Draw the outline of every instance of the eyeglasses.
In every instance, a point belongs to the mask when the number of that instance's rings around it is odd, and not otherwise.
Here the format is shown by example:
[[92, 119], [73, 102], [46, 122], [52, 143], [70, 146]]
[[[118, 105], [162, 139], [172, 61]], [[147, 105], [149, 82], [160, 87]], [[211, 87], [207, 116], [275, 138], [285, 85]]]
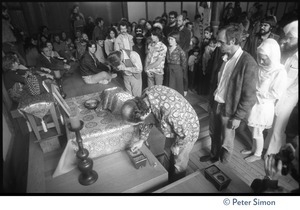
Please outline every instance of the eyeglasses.
[[175, 19], [175, 17], [169, 17], [169, 19]]

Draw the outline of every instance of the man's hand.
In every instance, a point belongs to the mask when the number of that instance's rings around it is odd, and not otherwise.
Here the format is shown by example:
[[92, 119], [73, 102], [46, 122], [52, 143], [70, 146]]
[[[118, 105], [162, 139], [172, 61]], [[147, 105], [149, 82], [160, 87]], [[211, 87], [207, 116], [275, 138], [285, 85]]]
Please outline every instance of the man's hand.
[[148, 77], [153, 77], [154, 75], [154, 73], [152, 72], [146, 71], [148, 72], [146, 72]]
[[117, 70], [125, 70], [126, 67], [125, 66], [122, 62], [117, 68], [119, 69]]
[[179, 153], [180, 148], [181, 147], [177, 146], [172, 145], [171, 147], [171, 151], [176, 157]]
[[143, 145], [144, 141], [143, 140], [139, 140], [139, 141], [134, 143], [131, 147], [131, 151], [134, 152], [141, 148]]
[[229, 120], [228, 124], [228, 128], [231, 128], [233, 130], [237, 129], [239, 127], [241, 120], [236, 119], [232, 118], [234, 119]]

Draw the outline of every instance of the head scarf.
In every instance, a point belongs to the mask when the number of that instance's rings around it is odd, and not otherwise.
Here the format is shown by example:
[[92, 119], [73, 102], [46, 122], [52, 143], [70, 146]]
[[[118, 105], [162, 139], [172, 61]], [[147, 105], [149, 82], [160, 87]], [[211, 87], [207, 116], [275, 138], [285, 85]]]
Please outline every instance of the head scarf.
[[283, 30], [285, 34], [286, 35], [290, 33], [291, 36], [292, 34], [292, 37], [297, 38], [298, 38], [298, 20], [294, 21], [286, 25], [283, 29]]
[[280, 63], [281, 55], [280, 47], [276, 40], [272, 39], [273, 38], [269, 38], [265, 40], [261, 43], [261, 44], [257, 49], [257, 54], [262, 54], [267, 55], [271, 62], [270, 66], [261, 66], [259, 63], [259, 78], [264, 80], [265, 79], [269, 78], [272, 74], [280, 70], [284, 69], [284, 66]]

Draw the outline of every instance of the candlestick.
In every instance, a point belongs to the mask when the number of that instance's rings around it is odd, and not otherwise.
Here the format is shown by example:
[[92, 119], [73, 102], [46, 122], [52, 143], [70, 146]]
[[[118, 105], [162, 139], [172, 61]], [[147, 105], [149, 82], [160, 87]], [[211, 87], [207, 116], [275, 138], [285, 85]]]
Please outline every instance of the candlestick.
[[62, 83], [62, 79], [61, 72], [57, 70], [58, 71], [54, 71], [54, 73], [55, 79], [59, 88], [60, 93], [63, 99], [64, 98], [65, 100], [66, 96], [66, 95], [63, 90]]
[[93, 167], [93, 160], [90, 158], [88, 158], [89, 153], [88, 150], [83, 147], [82, 139], [81, 136], [80, 131], [83, 127], [84, 122], [82, 121], [80, 121], [80, 127], [76, 128], [75, 129], [71, 127], [71, 124], [68, 124], [68, 129], [76, 134], [76, 139], [78, 146], [78, 150], [76, 154], [76, 155], [79, 160], [78, 165], [78, 169], [82, 172], [79, 177], [78, 179], [80, 184], [85, 185], [90, 185], [97, 181], [98, 177], [98, 176], [97, 172], [92, 169]]

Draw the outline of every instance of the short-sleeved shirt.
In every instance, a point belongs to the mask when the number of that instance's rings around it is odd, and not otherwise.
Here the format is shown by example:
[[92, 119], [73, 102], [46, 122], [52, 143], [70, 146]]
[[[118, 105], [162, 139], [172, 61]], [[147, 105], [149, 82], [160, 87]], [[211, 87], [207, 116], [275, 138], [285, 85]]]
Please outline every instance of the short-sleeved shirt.
[[167, 47], [161, 42], [160, 41], [156, 43], [151, 43], [149, 46], [148, 54], [147, 55], [149, 63], [150, 64], [154, 63], [155, 62], [160, 58], [163, 58], [162, 62], [155, 68], [147, 70], [150, 71], [154, 73], [162, 75], [163, 74], [164, 74], [163, 68], [164, 68], [165, 59], [167, 51]]
[[[145, 96], [150, 104], [150, 108], [158, 123], [156, 126], [160, 129], [167, 138], [176, 138], [176, 142], [175, 142], [178, 146], [182, 146], [188, 143], [197, 141], [199, 134], [200, 128], [199, 121], [197, 115], [195, 111], [191, 105], [181, 94], [174, 90], [168, 87], [160, 85], [156, 85], [145, 89], [143, 93], [143, 98]], [[145, 135], [148, 136], [150, 132], [151, 126], [142, 126], [141, 135]]]

